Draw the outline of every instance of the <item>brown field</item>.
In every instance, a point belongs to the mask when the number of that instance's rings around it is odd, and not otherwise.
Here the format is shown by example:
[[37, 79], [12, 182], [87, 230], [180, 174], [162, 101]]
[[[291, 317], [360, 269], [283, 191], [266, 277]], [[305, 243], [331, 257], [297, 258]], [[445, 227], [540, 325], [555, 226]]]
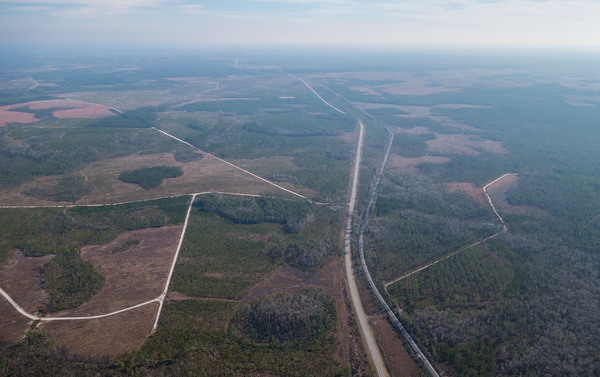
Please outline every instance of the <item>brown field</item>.
[[[162, 293], [183, 226], [171, 226], [160, 228], [139, 230], [123, 233], [107, 244], [82, 247], [82, 257], [94, 265], [97, 270], [105, 276], [106, 280], [102, 289], [86, 303], [77, 308], [63, 311], [52, 315], [53, 317], [101, 315], [157, 298]], [[47, 332], [51, 339], [79, 354], [114, 356], [137, 349], [145, 340], [153, 324], [158, 304], [150, 304], [143, 307], [102, 319], [41, 322], [40, 328]], [[18, 252], [0, 274], [0, 285], [19, 305], [32, 314], [37, 312], [37, 307], [45, 303], [47, 295], [41, 287], [41, 266], [53, 257], [27, 258]], [[0, 307], [0, 329], [7, 328], [0, 336], [0, 342], [17, 342], [24, 334], [27, 329], [28, 320], [17, 313], [3, 298]], [[113, 254], [113, 250], [131, 239], [140, 239], [141, 243], [129, 250]]]
[[478, 202], [484, 206], [488, 205], [487, 199], [484, 196], [482, 188], [476, 187], [473, 183], [457, 182], [451, 182], [446, 184], [447, 186], [447, 192], [451, 193], [461, 191], [466, 193]]
[[43, 322], [37, 328], [46, 333], [49, 338], [70, 351], [81, 355], [114, 357], [140, 348], [147, 338], [152, 328], [158, 307], [157, 302], [112, 316], [98, 319], [83, 320]]
[[[47, 256], [36, 258], [28, 258], [23, 256], [22, 252], [15, 250], [15, 254], [8, 262], [0, 272], [0, 287], [6, 291], [23, 309], [32, 314], [36, 313], [38, 306], [43, 305], [46, 301], [48, 296], [43, 290], [41, 286], [41, 267], [50, 260], [53, 256]], [[19, 313], [2, 297], [0, 299], [0, 343], [15, 344], [21, 340], [29, 328], [30, 320], [26, 318]]]
[[419, 171], [418, 166], [421, 162], [428, 162], [438, 164], [447, 163], [452, 159], [448, 157], [431, 156], [415, 157], [404, 157], [394, 154], [390, 154], [388, 162], [388, 168], [392, 170], [397, 171], [403, 170], [414, 173]]
[[0, 297], [0, 346], [10, 344], [15, 344], [21, 341], [30, 326], [30, 320], [20, 314], [2, 297]]
[[0, 285], [23, 309], [32, 314], [36, 313], [39, 306], [45, 304], [48, 296], [41, 286], [41, 270], [42, 266], [52, 259], [52, 255], [40, 257], [25, 257], [22, 252], [17, 250], [13, 256], [0, 272]]
[[98, 118], [116, 115], [108, 109], [109, 107], [91, 103], [68, 99], [57, 99], [55, 100], [47, 100], [16, 104], [0, 107], [0, 127], [5, 126], [9, 123], [32, 123], [38, 120], [35, 115], [30, 113], [9, 111], [16, 108], [26, 107], [32, 110], [37, 110], [57, 108], [71, 108], [54, 111], [53, 116], [57, 118]]
[[[103, 288], [86, 303], [77, 308], [58, 313], [53, 316], [76, 316], [97, 315], [115, 311], [153, 299], [159, 296], [164, 288], [166, 281], [182, 230], [182, 226], [170, 226], [166, 227], [146, 229], [127, 232], [120, 235], [114, 240], [106, 244], [86, 246], [82, 248], [82, 258], [91, 263], [106, 279]], [[140, 244], [126, 251], [114, 253], [111, 252], [132, 238], [141, 240]]]
[[0, 127], [4, 127], [8, 124], [13, 123], [33, 123], [38, 121], [34, 114], [14, 111], [9, 111], [9, 110], [19, 106], [12, 105], [4, 106], [0, 107]]
[[480, 153], [479, 150], [495, 153], [508, 153], [504, 148], [500, 142], [488, 140], [477, 140], [472, 137], [474, 136], [458, 134], [436, 134], [436, 138], [427, 141], [428, 146], [427, 149], [431, 152], [443, 154], [466, 154], [475, 155]]
[[387, 319], [387, 314], [383, 312], [379, 304], [375, 304], [373, 293], [366, 285], [364, 279], [359, 279], [358, 286], [364, 310], [379, 347], [385, 364], [390, 376], [400, 376], [405, 377], [422, 376], [426, 376], [419, 368], [416, 361], [407, 350], [404, 345], [402, 336], [396, 330]]

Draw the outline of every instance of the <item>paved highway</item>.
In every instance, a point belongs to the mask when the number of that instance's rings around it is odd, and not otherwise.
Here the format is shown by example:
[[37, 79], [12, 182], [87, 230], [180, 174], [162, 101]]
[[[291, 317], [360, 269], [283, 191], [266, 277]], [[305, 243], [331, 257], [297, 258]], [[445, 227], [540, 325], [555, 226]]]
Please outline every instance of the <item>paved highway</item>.
[[352, 302], [356, 312], [361, 331], [367, 343], [369, 352], [378, 376], [383, 377], [388, 375], [380, 353], [372, 333], [365, 314], [353, 273], [351, 255], [351, 245], [352, 225], [356, 198], [360, 164], [362, 158], [362, 154], [364, 135], [364, 127], [363, 123], [359, 121], [360, 128], [354, 165], [350, 198], [347, 209], [348, 213], [344, 246], [345, 269]]

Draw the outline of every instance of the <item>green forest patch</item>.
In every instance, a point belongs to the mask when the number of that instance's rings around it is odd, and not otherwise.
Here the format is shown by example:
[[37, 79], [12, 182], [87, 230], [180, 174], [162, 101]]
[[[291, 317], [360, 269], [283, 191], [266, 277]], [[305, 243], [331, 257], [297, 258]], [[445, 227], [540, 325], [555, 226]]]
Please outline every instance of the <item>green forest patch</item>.
[[255, 301], [244, 306], [234, 317], [232, 329], [233, 333], [242, 338], [254, 343], [263, 344], [269, 343], [278, 344], [291, 344], [317, 341], [322, 335], [333, 329], [335, 316], [335, 310], [333, 300], [321, 292], [307, 290], [300, 293], [282, 293]]
[[122, 172], [117, 179], [127, 183], [139, 184], [143, 188], [147, 190], [157, 187], [167, 178], [175, 178], [183, 175], [183, 171], [180, 167], [170, 166], [157, 166], [153, 167], [143, 168]]
[[42, 273], [42, 286], [49, 295], [49, 302], [38, 309], [41, 313], [50, 313], [77, 307], [84, 303], [101, 289], [105, 280], [104, 276], [98, 273], [91, 264], [82, 259], [80, 253], [76, 250], [72, 249], [58, 254], [49, 262], [43, 266]]

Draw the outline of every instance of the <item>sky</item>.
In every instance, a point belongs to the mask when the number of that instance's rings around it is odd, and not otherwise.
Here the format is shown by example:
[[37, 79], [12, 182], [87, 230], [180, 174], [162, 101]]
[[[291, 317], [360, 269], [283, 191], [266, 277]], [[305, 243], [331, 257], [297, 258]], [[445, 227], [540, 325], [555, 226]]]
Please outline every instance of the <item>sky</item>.
[[360, 0], [211, 0], [202, 1], [182, 0], [41, 0], [34, 1], [13, 0], [0, 0], [0, 44], [81, 45], [207, 46], [220, 45], [328, 45], [351, 46], [356, 45], [383, 46], [445, 46], [523, 48], [553, 48], [600, 49], [600, 0], [404, 0], [400, 1]]

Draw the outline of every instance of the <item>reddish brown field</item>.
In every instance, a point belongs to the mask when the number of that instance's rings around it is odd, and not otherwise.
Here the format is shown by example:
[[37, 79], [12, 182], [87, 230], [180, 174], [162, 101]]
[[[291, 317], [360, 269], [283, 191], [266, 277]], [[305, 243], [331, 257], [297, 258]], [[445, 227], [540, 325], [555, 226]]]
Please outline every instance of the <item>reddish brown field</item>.
[[522, 214], [532, 216], [543, 216], [546, 212], [540, 208], [523, 205], [512, 205], [507, 202], [506, 197], [507, 191], [518, 183], [519, 178], [518, 174], [512, 174], [505, 175], [505, 177], [491, 185], [486, 189], [488, 194], [493, 202], [495, 207], [500, 211], [517, 214]]
[[0, 127], [4, 127], [8, 124], [13, 123], [33, 123], [38, 120], [34, 114], [14, 111], [8, 111], [12, 108], [16, 107], [15, 105], [6, 106], [0, 107]]
[[99, 319], [44, 322], [37, 327], [46, 333], [48, 337], [69, 350], [80, 355], [114, 357], [140, 348], [148, 336], [152, 328], [158, 307], [158, 303], [154, 303], [109, 317]]
[[9, 344], [16, 344], [22, 339], [29, 327], [30, 320], [20, 314], [2, 297], [0, 297], [0, 345]]
[[76, 100], [66, 99], [57, 99], [53, 100], [47, 100], [16, 104], [0, 107], [0, 127], [5, 126], [9, 123], [32, 123], [38, 120], [32, 113], [9, 111], [16, 108], [26, 107], [32, 110], [37, 110], [57, 108], [68, 108], [59, 110], [53, 112], [53, 116], [57, 118], [98, 118], [116, 115], [108, 107]]
[[451, 193], [461, 191], [466, 193], [478, 202], [484, 206], [488, 205], [487, 199], [484, 196], [482, 188], [476, 187], [473, 183], [457, 182], [451, 182], [446, 184], [447, 186], [447, 192]]

